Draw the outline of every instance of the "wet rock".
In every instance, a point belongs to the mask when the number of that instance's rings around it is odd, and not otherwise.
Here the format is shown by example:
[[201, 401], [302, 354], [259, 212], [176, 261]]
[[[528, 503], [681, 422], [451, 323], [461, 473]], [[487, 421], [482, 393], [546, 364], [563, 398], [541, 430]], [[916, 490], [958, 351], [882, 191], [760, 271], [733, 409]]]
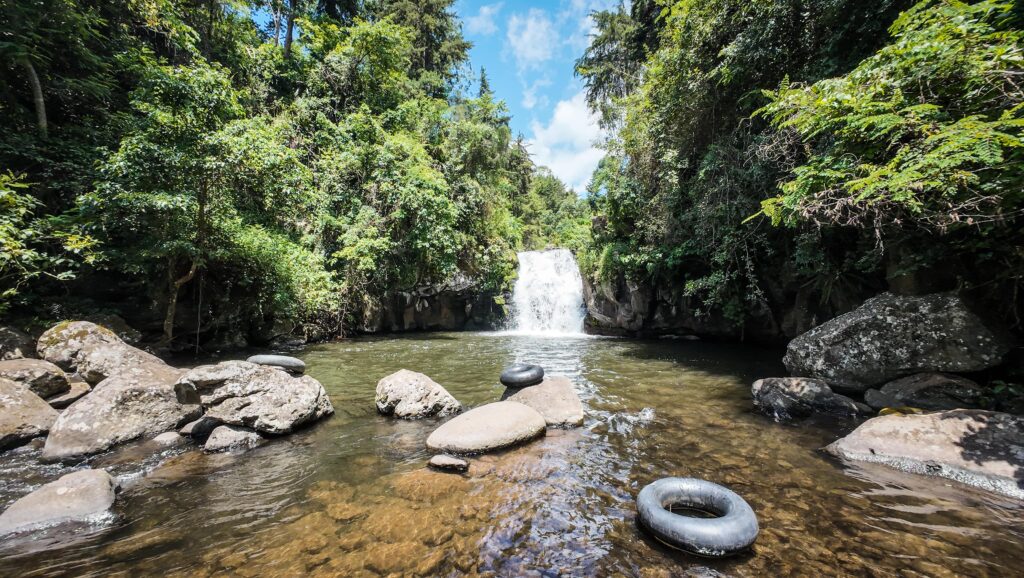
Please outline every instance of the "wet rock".
[[872, 389], [865, 392], [865, 403], [877, 410], [887, 407], [910, 407], [928, 410], [973, 409], [981, 406], [986, 391], [971, 380], [958, 376], [939, 373], [922, 373], [899, 379], [886, 384], [880, 390]]
[[442, 416], [455, 414], [462, 410], [462, 405], [443, 387], [432, 380], [427, 375], [403, 369], [385, 377], [378, 382], [376, 390], [376, 405], [379, 413], [402, 418], [412, 419], [433, 416]]
[[174, 386], [182, 371], [168, 366], [151, 365], [146, 367], [125, 369], [99, 383], [90, 394], [70, 406], [57, 418], [46, 441], [42, 456], [46, 460], [73, 460], [104, 451], [118, 444], [144, 437], [153, 436], [178, 427], [185, 422], [195, 419], [202, 413], [199, 405], [179, 403]]
[[521, 403], [510, 401], [501, 401], [476, 408], [458, 416], [445, 423], [431, 434], [427, 440], [427, 447], [432, 450], [460, 454], [468, 454], [486, 452], [516, 445], [543, 435], [546, 425], [544, 417], [534, 409]]
[[501, 399], [521, 403], [534, 409], [543, 416], [548, 427], [573, 427], [582, 425], [584, 418], [582, 403], [571, 382], [568, 378], [560, 376], [544, 378], [542, 382], [536, 385], [507, 390]]
[[287, 434], [302, 426], [333, 414], [333, 407], [322, 385], [310, 376], [294, 377], [277, 368], [239, 361], [229, 361], [213, 365], [199, 366], [187, 372], [175, 385], [179, 398], [190, 403], [200, 403], [206, 410], [206, 416], [228, 424], [249, 427], [259, 432], [273, 434]]
[[20, 384], [39, 396], [45, 398], [64, 393], [70, 390], [70, 385], [68, 379], [63, 370], [52, 363], [37, 359], [13, 359], [0, 362], [0, 378], [5, 378]]
[[158, 357], [119, 341], [114, 343], [91, 343], [83, 346], [75, 356], [74, 362], [77, 371], [87, 383], [95, 385], [107, 378], [126, 368], [138, 369], [152, 366], [167, 367], [166, 363]]
[[0, 378], [0, 451], [22, 445], [37, 437], [45, 435], [51, 428], [58, 417], [58, 412], [37, 395], [21, 385], [9, 380]]
[[278, 355], [256, 355], [248, 358], [246, 361], [252, 363], [280, 368], [294, 375], [301, 375], [305, 373], [306, 366], [303, 361], [293, 357]]
[[835, 318], [799, 336], [789, 343], [783, 362], [792, 375], [820, 378], [841, 389], [862, 392], [871, 387], [906, 375], [923, 372], [973, 372], [996, 366], [1009, 350], [1009, 345], [986, 326], [978, 316], [971, 312], [955, 294], [935, 294], [923, 296], [903, 296], [886, 293], [869, 300], [856, 310]]
[[68, 321], [56, 325], [42, 334], [38, 340], [36, 349], [40, 357], [60, 367], [66, 371], [74, 370], [75, 359], [79, 352], [87, 345], [99, 343], [123, 343], [115, 333], [108, 329], [88, 321]]
[[469, 468], [469, 463], [465, 460], [453, 456], [440, 454], [442, 455], [435, 455], [429, 460], [428, 465], [436, 469], [461, 472], [466, 472]]
[[869, 415], [873, 412], [870, 407], [839, 394], [834, 393], [826, 382], [814, 379], [789, 377], [785, 378], [766, 378], [755, 381], [751, 389], [754, 403], [761, 412], [777, 421], [786, 421], [808, 417], [819, 413], [844, 416]]
[[86, 382], [79, 379], [70, 379], [69, 383], [70, 389], [66, 392], [58, 396], [47, 398], [46, 402], [56, 409], [63, 409], [68, 407], [73, 403], [88, 394], [93, 388]]
[[160, 434], [153, 438], [152, 441], [157, 444], [163, 446], [172, 447], [184, 444], [188, 439], [176, 432], [172, 431]]
[[254, 431], [240, 427], [228, 425], [222, 425], [215, 428], [209, 436], [204, 446], [204, 450], [210, 452], [249, 449], [257, 446], [265, 442], [264, 438]]
[[68, 521], [85, 519], [106, 512], [114, 504], [117, 481], [104, 470], [87, 469], [68, 474], [19, 499], [0, 515], [0, 534], [27, 530]]
[[847, 436], [828, 446], [825, 450], [844, 459], [879, 463], [903, 471], [952, 479], [973, 486], [1024, 500], [1024, 416], [978, 410], [963, 409], [928, 414], [879, 416], [868, 420]]
[[28, 335], [11, 327], [5, 326], [0, 326], [0, 360], [8, 360], [34, 357], [36, 354], [35, 341]]
[[188, 423], [179, 430], [179, 434], [201, 440], [205, 440], [210, 435], [214, 429], [223, 423], [221, 420], [204, 415], [198, 419]]

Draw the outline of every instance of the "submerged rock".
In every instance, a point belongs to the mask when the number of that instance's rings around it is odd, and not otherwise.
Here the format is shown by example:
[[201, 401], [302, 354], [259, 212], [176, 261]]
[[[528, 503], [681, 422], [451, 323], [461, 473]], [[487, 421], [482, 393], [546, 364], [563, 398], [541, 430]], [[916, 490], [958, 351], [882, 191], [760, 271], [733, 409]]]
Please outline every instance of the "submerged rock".
[[34, 359], [13, 359], [0, 362], [0, 378], [8, 379], [25, 387], [42, 398], [46, 398], [66, 392], [71, 388], [65, 372], [54, 364], [44, 360]]
[[784, 378], [766, 378], [755, 381], [751, 389], [754, 403], [762, 413], [778, 421], [785, 421], [803, 418], [820, 413], [843, 416], [867, 415], [873, 413], [870, 407], [839, 394], [834, 393], [826, 382], [814, 379], [788, 377]]
[[0, 451], [22, 445], [34, 438], [46, 435], [58, 417], [58, 412], [37, 395], [21, 385], [7, 379], [0, 378]]
[[248, 358], [246, 362], [262, 365], [277, 367], [296, 375], [301, 375], [305, 373], [306, 366], [303, 361], [293, 357], [280, 355], [255, 355]]
[[48, 398], [46, 400], [54, 409], [62, 409], [66, 408], [89, 393], [93, 388], [86, 382], [79, 379], [70, 379], [70, 389], [66, 392], [60, 395]]
[[236, 449], [247, 449], [258, 446], [264, 442], [264, 438], [254, 431], [240, 427], [228, 425], [222, 425], [215, 428], [209, 436], [204, 446], [204, 450], [210, 452], [226, 451]]
[[880, 390], [872, 389], [865, 392], [865, 403], [877, 410], [887, 407], [910, 407], [928, 410], [970, 409], [980, 407], [986, 391], [973, 381], [959, 376], [939, 373], [922, 373], [899, 379], [886, 384]]
[[68, 474], [52, 482], [19, 499], [0, 515], [0, 534], [33, 529], [68, 521], [85, 519], [105, 512], [110, 509], [115, 500], [117, 481], [104, 470], [85, 469]]
[[403, 369], [379, 380], [376, 389], [376, 406], [379, 413], [409, 419], [456, 414], [462, 410], [462, 405], [443, 387], [424, 374]]
[[435, 469], [451, 471], [464, 472], [468, 470], [469, 464], [467, 461], [457, 457], [448, 455], [441, 454], [433, 456], [427, 464]]
[[824, 379], [835, 387], [861, 392], [872, 386], [906, 375], [923, 372], [969, 372], [982, 370], [999, 364], [1010, 347], [992, 331], [954, 294], [937, 294], [922, 296], [903, 296], [886, 293], [869, 300], [856, 310], [833, 319], [799, 336], [789, 343], [783, 362], [793, 375]]
[[153, 366], [124, 370], [98, 384], [90, 394], [73, 404], [61, 413], [50, 432], [41, 456], [46, 460], [73, 460], [104, 451], [118, 444], [162, 433], [198, 417], [201, 413], [200, 405], [179, 403], [173, 384], [183, 371], [169, 366]]
[[545, 377], [540, 384], [520, 388], [507, 390], [501, 399], [521, 403], [534, 409], [543, 416], [548, 427], [572, 427], [582, 425], [584, 418], [583, 405], [571, 382], [568, 378], [560, 376]]
[[94, 323], [86, 321], [70, 321], [60, 323], [43, 333], [37, 343], [37, 352], [40, 357], [60, 367], [66, 371], [74, 370], [76, 356], [87, 345], [102, 343], [110, 344], [123, 343], [121, 339], [112, 331]]
[[879, 463], [907, 472], [948, 478], [973, 486], [1024, 500], [1024, 416], [978, 410], [952, 410], [938, 413], [909, 415], [890, 415], [872, 418], [845, 437], [828, 446], [825, 450], [845, 459]]
[[248, 427], [262, 433], [277, 434], [290, 433], [300, 426], [316, 421], [333, 413], [334, 409], [322, 384], [309, 376], [295, 377], [278, 368], [239, 361], [228, 361], [213, 365], [199, 366], [189, 371], [178, 380], [175, 387], [180, 399], [188, 403], [200, 403], [206, 410], [206, 417], [228, 424]]
[[501, 401], [476, 408], [453, 418], [434, 431], [428, 438], [426, 444], [430, 450], [460, 454], [468, 454], [486, 452], [516, 445], [544, 435], [546, 424], [544, 417], [534, 409], [521, 403], [510, 401]]
[[35, 341], [28, 335], [11, 327], [5, 326], [0, 326], [0, 360], [6, 360], [26, 358], [32, 357], [36, 355]]

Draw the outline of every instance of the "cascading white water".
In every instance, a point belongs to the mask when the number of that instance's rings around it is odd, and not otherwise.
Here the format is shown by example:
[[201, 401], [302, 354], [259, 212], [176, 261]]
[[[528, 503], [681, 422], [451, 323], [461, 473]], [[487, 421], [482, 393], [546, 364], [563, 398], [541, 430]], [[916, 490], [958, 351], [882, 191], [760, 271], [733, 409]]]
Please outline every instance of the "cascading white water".
[[519, 262], [518, 276], [513, 292], [514, 331], [524, 333], [567, 334], [582, 334], [585, 314], [582, 279], [576, 262], [571, 252], [565, 249], [522, 252], [518, 254]]

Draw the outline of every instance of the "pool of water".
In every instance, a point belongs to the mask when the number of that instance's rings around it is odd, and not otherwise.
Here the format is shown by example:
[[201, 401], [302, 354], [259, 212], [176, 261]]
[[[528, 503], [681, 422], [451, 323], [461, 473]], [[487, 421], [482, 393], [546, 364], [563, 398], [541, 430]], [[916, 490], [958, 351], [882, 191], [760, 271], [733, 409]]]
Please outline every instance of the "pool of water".
[[[777, 424], [753, 411], [748, 387], [754, 378], [781, 374], [780, 351], [686, 341], [653, 341], [461, 333], [358, 339], [309, 347], [297, 354], [329, 391], [337, 414], [317, 425], [244, 454], [228, 455], [178, 449], [153, 455], [145, 446], [128, 447], [93, 460], [92, 467], [108, 467], [124, 485], [112, 516], [0, 542], [0, 576], [364, 576], [393, 575], [610, 576], [793, 576], [1019, 576], [1024, 548], [1024, 507], [1019, 503], [943, 480], [899, 473], [880, 466], [843, 464], [818, 450], [856, 425], [851, 423]], [[549, 374], [569, 375], [584, 402], [587, 420], [581, 429], [549, 431], [546, 437], [516, 450], [474, 458], [466, 476], [427, 471], [424, 440], [440, 421], [401, 421], [377, 416], [374, 406], [375, 383], [401, 367], [427, 373], [469, 407], [500, 399], [503, 389], [496, 380], [503, 366], [518, 360], [543, 364]], [[725, 484], [747, 499], [759, 517], [761, 533], [751, 553], [718, 562], [678, 553], [648, 538], [636, 526], [634, 498], [642, 486], [663, 476], [694, 476]], [[38, 447], [0, 455], [0, 508], [69, 469], [38, 464]]]

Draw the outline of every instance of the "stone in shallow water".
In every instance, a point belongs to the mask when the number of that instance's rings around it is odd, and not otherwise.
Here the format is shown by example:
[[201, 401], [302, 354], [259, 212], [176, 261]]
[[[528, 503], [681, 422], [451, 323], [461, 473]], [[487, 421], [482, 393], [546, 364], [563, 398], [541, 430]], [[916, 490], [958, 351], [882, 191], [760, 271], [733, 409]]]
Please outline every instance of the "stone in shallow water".
[[1009, 344], [998, 336], [954, 294], [948, 293], [919, 296], [904, 296], [885, 293], [867, 301], [859, 308], [822, 324], [792, 340], [783, 361], [792, 375], [814, 377], [828, 381], [834, 387], [858, 392], [905, 375], [931, 371], [964, 372], [978, 371], [998, 365], [1009, 349]]
[[873, 413], [870, 407], [839, 394], [834, 393], [826, 382], [816, 379], [792, 377], [784, 378], [766, 378], [755, 381], [751, 389], [754, 403], [762, 413], [778, 421], [785, 421], [803, 418], [820, 413], [844, 416], [869, 415]]
[[462, 405], [443, 387], [423, 374], [403, 369], [381, 379], [376, 386], [376, 406], [379, 413], [402, 418], [412, 419], [433, 416], [443, 416], [455, 414], [462, 410]]
[[41, 398], [23, 386], [7, 379], [0, 378], [0, 451], [25, 444], [31, 439], [44, 435], [51, 429], [59, 414]]
[[44, 360], [32, 359], [14, 359], [0, 362], [0, 378], [5, 378], [25, 386], [39, 397], [46, 398], [66, 392], [70, 389], [69, 381], [63, 370], [51, 363]]
[[880, 390], [872, 389], [865, 392], [865, 402], [874, 409], [881, 409], [887, 407], [911, 407], [928, 410], [941, 410], [977, 408], [982, 404], [985, 390], [972, 381], [956, 375], [937, 373], [922, 373], [899, 379], [886, 384]]
[[36, 527], [47, 526], [66, 521], [79, 520], [106, 512], [114, 502], [117, 483], [115, 479], [103, 470], [86, 469], [68, 474], [53, 482], [47, 484], [17, 501], [0, 516], [0, 534], [31, 529]]
[[214, 429], [224, 422], [204, 415], [198, 419], [182, 426], [178, 433], [184, 436], [192, 437], [201, 440], [207, 439]]
[[186, 438], [180, 434], [172, 431], [173, 432], [166, 432], [153, 438], [152, 441], [160, 445], [170, 447], [177, 446], [186, 442]]
[[571, 382], [568, 378], [560, 376], [544, 378], [542, 382], [535, 385], [519, 388], [509, 388], [501, 399], [521, 403], [538, 411], [544, 418], [548, 427], [572, 427], [582, 425], [584, 418], [582, 403]]
[[204, 446], [204, 450], [210, 452], [245, 449], [256, 447], [264, 442], [264, 438], [254, 431], [239, 427], [228, 425], [221, 425], [214, 429], [207, 440]]
[[1004, 413], [964, 409], [927, 414], [882, 416], [868, 420], [851, 433], [825, 448], [828, 452], [846, 459], [879, 463], [904, 471], [953, 479], [966, 484], [1024, 500], [1024, 417]]
[[543, 416], [532, 408], [521, 403], [510, 401], [501, 401], [476, 408], [458, 416], [445, 423], [431, 434], [427, 440], [427, 447], [432, 450], [460, 454], [480, 453], [504, 448], [516, 445], [543, 435], [546, 427], [546, 422]]
[[436, 469], [461, 472], [467, 471], [469, 467], [469, 463], [465, 460], [453, 456], [441, 454], [442, 455], [435, 455], [429, 460], [428, 465]]

